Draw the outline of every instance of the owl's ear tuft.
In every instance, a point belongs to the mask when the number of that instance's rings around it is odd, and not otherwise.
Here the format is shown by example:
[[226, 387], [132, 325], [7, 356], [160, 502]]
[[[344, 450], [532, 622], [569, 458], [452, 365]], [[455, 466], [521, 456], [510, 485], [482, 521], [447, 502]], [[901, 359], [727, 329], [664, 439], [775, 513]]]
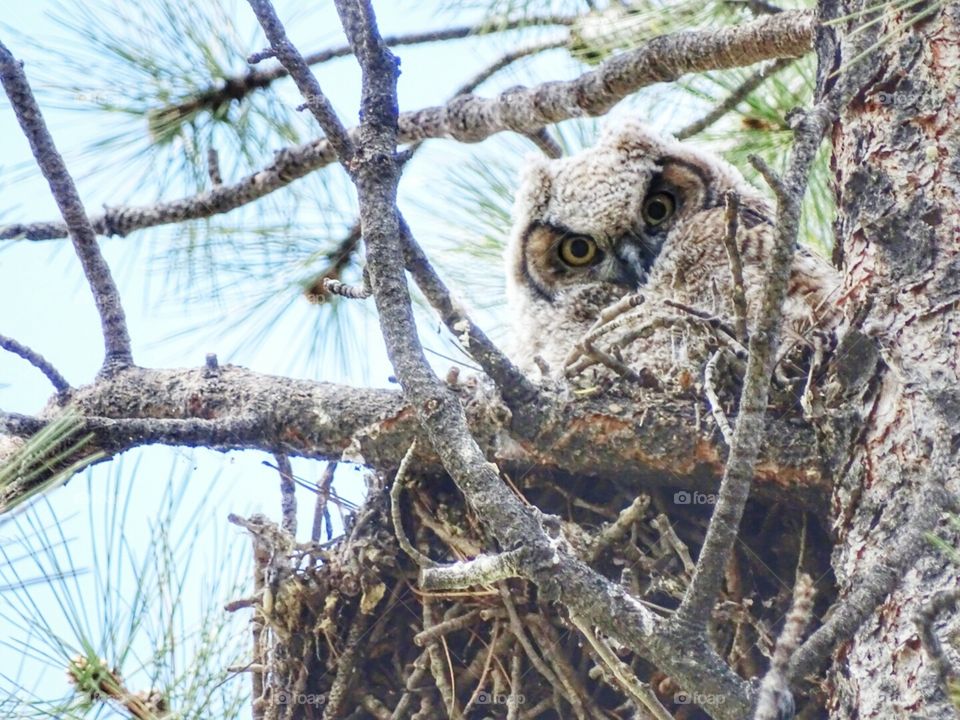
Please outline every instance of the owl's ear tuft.
[[[520, 183], [516, 196], [514, 208], [514, 219], [516, 224], [527, 225], [534, 218], [541, 217], [546, 211], [547, 206], [553, 181], [553, 174], [549, 160], [541, 155], [531, 155], [527, 159], [523, 170], [521, 174]], [[524, 213], [526, 217], [519, 217]]]
[[653, 130], [637, 116], [623, 116], [610, 121], [606, 125], [599, 144], [614, 148], [618, 152], [626, 156], [639, 157], [657, 157], [662, 154], [665, 139]]

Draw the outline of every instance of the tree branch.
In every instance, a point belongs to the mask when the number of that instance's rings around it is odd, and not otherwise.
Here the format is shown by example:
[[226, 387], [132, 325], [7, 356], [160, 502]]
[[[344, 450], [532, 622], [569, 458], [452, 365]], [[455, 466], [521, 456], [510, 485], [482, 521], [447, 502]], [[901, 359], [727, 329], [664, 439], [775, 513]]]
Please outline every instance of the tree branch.
[[98, 245], [96, 235], [88, 218], [74, 182], [50, 134], [20, 63], [13, 56], [6, 46], [0, 43], [0, 79], [37, 162], [48, 183], [65, 223], [64, 234], [69, 234], [89, 285], [100, 317], [105, 346], [104, 370], [131, 365], [133, 361], [130, 341], [124, 313], [116, 286]]
[[[73, 390], [71, 407], [85, 421], [78, 431], [95, 433], [90, 446], [115, 454], [149, 444], [212, 448], [219, 451], [252, 450], [325, 460], [358, 462], [387, 471], [395, 469], [406, 450], [420, 433], [413, 408], [397, 390], [363, 388], [267, 375], [228, 365], [215, 369], [154, 369], [132, 368]], [[657, 486], [714, 492], [723, 469], [724, 450], [709, 428], [700, 426], [692, 408], [671, 403], [653, 394], [633, 412], [610, 411], [608, 399], [586, 399], [575, 403], [557, 402], [547, 409], [541, 432], [521, 443], [508, 439], [503, 414], [487, 391], [460, 387], [459, 398], [470, 409], [468, 420], [477, 437], [487, 438], [483, 450], [516, 477], [532, 473], [586, 476], [642, 489]], [[767, 420], [763, 458], [756, 471], [759, 494], [825, 516], [830, 492], [829, 479], [822, 476], [812, 428], [789, 416]], [[8, 413], [0, 415], [0, 433], [28, 437], [43, 429], [51, 419]], [[417, 472], [436, 473], [441, 471], [424, 442]], [[643, 432], [635, 432], [642, 421]]]
[[271, 45], [272, 54], [283, 66], [294, 81], [306, 101], [307, 106], [317, 121], [340, 161], [349, 172], [354, 150], [349, 133], [337, 116], [335, 111], [300, 52], [290, 43], [285, 29], [269, 0], [248, 0]]
[[[434, 138], [450, 137], [467, 142], [479, 141], [501, 131], [535, 132], [545, 125], [584, 115], [601, 115], [626, 96], [646, 86], [679, 78], [682, 74], [749, 65], [772, 58], [801, 56], [810, 50], [814, 17], [809, 12], [785, 12], [733, 27], [685, 32], [657, 37], [632, 50], [616, 56], [573, 81], [545, 83], [531, 88], [513, 88], [492, 99], [458, 97], [446, 105], [400, 114], [397, 142], [405, 143]], [[335, 152], [327, 140], [323, 139], [282, 150], [271, 164], [231, 185], [226, 185], [192, 196], [148, 206], [117, 207], [91, 219], [98, 234], [124, 236], [138, 229], [208, 217], [227, 212], [258, 199], [336, 160]], [[0, 239], [44, 240], [66, 237], [66, 227], [58, 221], [0, 226]]]
[[762, 435], [769, 394], [770, 381], [775, 363], [791, 265], [796, 245], [801, 206], [811, 165], [832, 117], [825, 107], [818, 106], [809, 112], [798, 112], [794, 117], [795, 140], [786, 174], [782, 180], [770, 178], [778, 201], [772, 253], [763, 290], [759, 319], [750, 340], [748, 361], [731, 448], [718, 498], [698, 560], [695, 573], [674, 618], [677, 627], [705, 628], [711, 616], [713, 606], [720, 592], [725, 567], [736, 540], [743, 511], [749, 496]]
[[17, 355], [28, 362], [43, 373], [54, 387], [61, 399], [70, 393], [71, 388], [68, 382], [56, 368], [40, 354], [10, 337], [0, 335], [0, 348]]
[[684, 140], [701, 132], [712, 125], [733, 110], [766, 80], [794, 62], [795, 58], [781, 58], [772, 62], [755, 72], [747, 78], [714, 108], [700, 119], [689, 124], [674, 134], [678, 140]]
[[[283, 65], [266, 70], [252, 70], [244, 74], [226, 77], [216, 86], [209, 86], [178, 102], [160, 107], [151, 112], [151, 116], [171, 119], [184, 118], [203, 110], [214, 111], [232, 101], [241, 101], [254, 91], [267, 87], [277, 80], [288, 76], [288, 71]], [[547, 15], [503, 20], [494, 20], [478, 25], [462, 26], [384, 37], [385, 43], [391, 47], [407, 46], [455, 40], [531, 27], [558, 26], [571, 26], [575, 21], [576, 17]], [[342, 45], [314, 52], [304, 56], [305, 63], [312, 66], [350, 55], [351, 51], [349, 45]]]
[[538, 389], [485, 334], [482, 329], [472, 322], [461, 305], [455, 301], [411, 233], [405, 221], [401, 217], [400, 222], [406, 267], [430, 304], [437, 310], [443, 323], [494, 383], [504, 401], [519, 421], [517, 427], [530, 433], [542, 409], [542, 400]]

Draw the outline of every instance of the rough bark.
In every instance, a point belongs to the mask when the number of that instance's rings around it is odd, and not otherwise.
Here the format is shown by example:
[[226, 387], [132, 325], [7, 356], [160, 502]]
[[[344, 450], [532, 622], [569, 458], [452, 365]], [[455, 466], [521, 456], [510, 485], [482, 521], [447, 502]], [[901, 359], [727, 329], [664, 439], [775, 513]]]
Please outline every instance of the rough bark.
[[[842, 598], [856, 595], [868, 573], [888, 563], [918, 524], [934, 522], [940, 513], [928, 500], [944, 502], [943, 491], [957, 492], [957, 429], [960, 418], [960, 378], [957, 371], [960, 329], [955, 308], [960, 300], [960, 133], [960, 3], [939, 6], [922, 3], [903, 11], [886, 11], [871, 40], [883, 40], [866, 61], [873, 72], [835, 125], [833, 141], [839, 212], [837, 243], [842, 252], [846, 280], [842, 302], [849, 316], [861, 315], [863, 334], [851, 336], [851, 367], [856, 367], [878, 349], [882, 362], [861, 405], [868, 427], [853, 449], [847, 470], [837, 478], [833, 501], [837, 541], [833, 563]], [[922, 557], [903, 574], [899, 586], [868, 618], [851, 642], [837, 650], [831, 672], [830, 718], [956, 717], [931, 658], [921, 649], [915, 617], [938, 591], [956, 587], [959, 568], [927, 541], [917, 546]], [[860, 49], [850, 33], [862, 19], [838, 26], [839, 62], [849, 62]], [[942, 617], [934, 629], [942, 635], [956, 626], [956, 615]], [[956, 531], [944, 526], [938, 532], [956, 547]], [[847, 2], [837, 9], [838, 17], [853, 12], [860, 6]]]

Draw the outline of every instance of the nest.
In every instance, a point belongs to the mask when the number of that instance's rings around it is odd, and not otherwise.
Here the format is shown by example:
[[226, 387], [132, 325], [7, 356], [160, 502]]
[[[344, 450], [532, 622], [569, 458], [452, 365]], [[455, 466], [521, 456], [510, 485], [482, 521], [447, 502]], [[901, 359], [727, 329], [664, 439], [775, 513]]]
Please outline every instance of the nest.
[[[294, 720], [320, 718], [619, 718], [654, 717], [630, 699], [580, 630], [571, 625], [561, 606], [540, 600], [536, 587], [518, 578], [458, 592], [427, 594], [417, 588], [418, 567], [398, 546], [391, 520], [388, 478], [371, 476], [370, 492], [342, 537], [328, 544], [299, 544], [262, 516], [241, 522], [253, 533], [258, 591], [253, 618], [254, 656], [252, 665], [255, 718]], [[666, 616], [677, 606], [690, 578], [712, 509], [709, 494], [659, 491], [637, 496], [595, 479], [563, 481], [534, 472], [524, 477], [507, 478], [526, 501], [559, 518], [572, 548], [597, 571], [620, 584], [655, 612]], [[815, 521], [777, 506], [749, 505], [737, 551], [726, 570], [725, 592], [714, 612], [710, 638], [723, 657], [745, 678], [762, 675], [789, 604], [798, 568], [818, 579], [829, 572], [829, 543]], [[418, 551], [439, 562], [453, 562], [495, 549], [449, 478], [417, 475], [413, 461], [398, 510], [406, 533]], [[630, 649], [606, 645], [675, 718], [709, 717], [698, 706], [723, 701], [688, 693]]]

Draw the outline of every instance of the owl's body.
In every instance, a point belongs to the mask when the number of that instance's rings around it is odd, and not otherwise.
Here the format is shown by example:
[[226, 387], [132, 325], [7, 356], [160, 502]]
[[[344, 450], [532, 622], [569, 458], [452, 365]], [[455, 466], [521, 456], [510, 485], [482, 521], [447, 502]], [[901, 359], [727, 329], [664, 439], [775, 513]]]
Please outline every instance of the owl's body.
[[[668, 375], [674, 367], [702, 367], [705, 348], [716, 343], [699, 342], [708, 331], [693, 317], [666, 301], [688, 306], [733, 324], [733, 278], [724, 241], [726, 231], [725, 195], [734, 190], [740, 202], [738, 240], [751, 328], [753, 324], [772, 244], [772, 211], [764, 197], [724, 160], [654, 134], [638, 122], [628, 121], [607, 130], [597, 145], [574, 156], [555, 160], [538, 160], [527, 169], [515, 206], [513, 231], [508, 250], [508, 301], [513, 323], [515, 360], [528, 371], [535, 371], [534, 357], [542, 358], [553, 374], [561, 374], [572, 350], [594, 324], [602, 310], [627, 294], [640, 293], [645, 301], [618, 323], [621, 340], [629, 332], [630, 344], [620, 343], [613, 354], [635, 368], [642, 365], [657, 375]], [[813, 327], [822, 326], [839, 282], [838, 275], [825, 261], [801, 248], [795, 258], [785, 316], [786, 333], [799, 341]]]

